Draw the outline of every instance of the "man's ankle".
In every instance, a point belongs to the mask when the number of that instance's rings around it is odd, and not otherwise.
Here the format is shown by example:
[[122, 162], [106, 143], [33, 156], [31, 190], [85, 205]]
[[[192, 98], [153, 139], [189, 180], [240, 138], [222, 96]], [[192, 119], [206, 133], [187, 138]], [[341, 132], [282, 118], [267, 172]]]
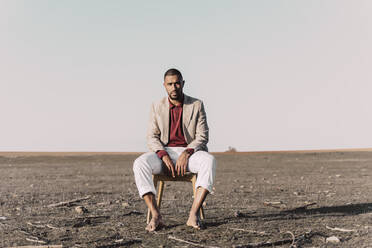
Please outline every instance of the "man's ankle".
[[158, 212], [154, 212], [156, 213], [152, 213], [152, 218], [156, 218], [157, 219], [161, 218], [161, 214]]
[[197, 216], [198, 211], [190, 211], [189, 216], [192, 217]]

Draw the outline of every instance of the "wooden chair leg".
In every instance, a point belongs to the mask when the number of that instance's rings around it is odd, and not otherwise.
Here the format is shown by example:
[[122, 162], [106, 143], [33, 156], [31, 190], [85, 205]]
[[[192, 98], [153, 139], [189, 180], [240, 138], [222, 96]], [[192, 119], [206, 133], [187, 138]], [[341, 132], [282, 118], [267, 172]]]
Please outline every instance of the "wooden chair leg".
[[[147, 219], [147, 223], [148, 225], [150, 221], [152, 217], [152, 215], [150, 210], [148, 207]], [[158, 181], [156, 179], [154, 175], [151, 177], [153, 178], [153, 182], [155, 187], [155, 192], [157, 188], [157, 185]]]

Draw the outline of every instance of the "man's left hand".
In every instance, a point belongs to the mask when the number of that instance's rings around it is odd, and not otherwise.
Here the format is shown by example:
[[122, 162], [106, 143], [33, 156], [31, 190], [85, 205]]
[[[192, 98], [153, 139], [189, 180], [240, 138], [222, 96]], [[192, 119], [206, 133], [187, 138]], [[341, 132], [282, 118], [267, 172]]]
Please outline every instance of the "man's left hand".
[[182, 152], [178, 159], [176, 163], [176, 168], [177, 174], [179, 177], [180, 173], [182, 177], [183, 176], [186, 174], [186, 170], [188, 163], [188, 161], [190, 154], [187, 153], [186, 150], [183, 152]]

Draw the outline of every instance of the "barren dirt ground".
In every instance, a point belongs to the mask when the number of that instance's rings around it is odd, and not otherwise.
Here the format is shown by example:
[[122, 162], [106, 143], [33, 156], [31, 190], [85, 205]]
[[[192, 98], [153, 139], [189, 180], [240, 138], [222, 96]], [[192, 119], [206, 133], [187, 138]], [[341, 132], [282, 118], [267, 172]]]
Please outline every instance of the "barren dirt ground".
[[[185, 226], [192, 199], [191, 183], [167, 182], [161, 209], [167, 226], [155, 233], [149, 234], [144, 230], [147, 210], [138, 195], [133, 177], [132, 164], [137, 155], [109, 155], [23, 156], [0, 156], [0, 247], [35, 245], [62, 245], [66, 247], [206, 247], [210, 246], [225, 247], [275, 247], [339, 247], [372, 247], [372, 152], [328, 152], [324, 153], [307, 153], [215, 154], [218, 162], [215, 190], [207, 199], [205, 209], [206, 218], [204, 222], [207, 229], [197, 231]], [[48, 207], [48, 205], [81, 198], [86, 198], [69, 205]], [[341, 242], [337, 244], [326, 243], [326, 237], [337, 236]], [[88, 212], [84, 213], [76, 213], [75, 206], [84, 206]], [[309, 202], [314, 205], [304, 207]]]

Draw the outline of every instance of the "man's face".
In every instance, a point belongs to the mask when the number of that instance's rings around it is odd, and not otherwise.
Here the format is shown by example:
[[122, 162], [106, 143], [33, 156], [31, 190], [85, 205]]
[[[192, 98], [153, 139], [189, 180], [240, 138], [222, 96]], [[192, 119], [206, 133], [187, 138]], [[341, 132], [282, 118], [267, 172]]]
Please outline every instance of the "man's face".
[[170, 99], [175, 100], [181, 100], [183, 95], [183, 90], [184, 82], [181, 78], [180, 80], [177, 75], [167, 75], [164, 80], [164, 84], [163, 84], [167, 92]]

